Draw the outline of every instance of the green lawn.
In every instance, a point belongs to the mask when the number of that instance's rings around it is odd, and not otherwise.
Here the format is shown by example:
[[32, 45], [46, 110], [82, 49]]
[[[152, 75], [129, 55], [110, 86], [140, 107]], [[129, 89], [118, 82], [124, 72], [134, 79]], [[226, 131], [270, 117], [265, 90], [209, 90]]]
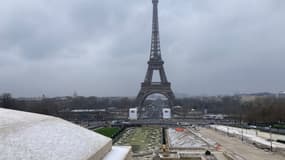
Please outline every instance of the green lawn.
[[273, 128], [281, 129], [285, 129], [285, 124], [275, 124], [274, 123]]
[[132, 146], [132, 151], [136, 153], [138, 153], [142, 151], [149, 151], [160, 147], [161, 137], [162, 133], [160, 128], [152, 127], [137, 127], [133, 128], [128, 128], [126, 133], [125, 131], [120, 138], [116, 143], [116, 145], [125, 145]]
[[104, 128], [100, 128], [93, 130], [96, 132], [108, 137], [112, 138], [112, 135], [117, 134], [115, 133], [119, 132], [120, 129], [115, 127], [114, 128], [112, 127], [108, 127]]

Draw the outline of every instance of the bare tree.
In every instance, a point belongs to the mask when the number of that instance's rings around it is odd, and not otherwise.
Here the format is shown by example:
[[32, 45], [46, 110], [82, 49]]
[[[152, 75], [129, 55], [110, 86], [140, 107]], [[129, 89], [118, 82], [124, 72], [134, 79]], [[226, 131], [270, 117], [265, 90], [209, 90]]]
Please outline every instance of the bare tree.
[[3, 93], [2, 96], [2, 100], [1, 107], [6, 108], [13, 108], [14, 104], [14, 101], [11, 94], [9, 93]]

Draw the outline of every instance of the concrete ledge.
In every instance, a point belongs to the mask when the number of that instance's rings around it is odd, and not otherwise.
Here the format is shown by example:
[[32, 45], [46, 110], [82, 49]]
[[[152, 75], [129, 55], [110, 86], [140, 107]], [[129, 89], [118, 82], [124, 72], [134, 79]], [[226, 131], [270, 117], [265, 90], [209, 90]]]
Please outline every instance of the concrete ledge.
[[112, 141], [111, 139], [79, 126], [55, 117], [38, 114], [5, 109], [0, 109], [0, 159], [15, 160], [21, 159], [38, 160], [80, 160], [98, 160], [103, 158], [112, 148]]

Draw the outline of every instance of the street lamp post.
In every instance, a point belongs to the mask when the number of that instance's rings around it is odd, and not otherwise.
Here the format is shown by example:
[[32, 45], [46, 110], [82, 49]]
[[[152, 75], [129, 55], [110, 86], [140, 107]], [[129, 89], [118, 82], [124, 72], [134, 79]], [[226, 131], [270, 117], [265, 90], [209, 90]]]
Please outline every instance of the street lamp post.
[[241, 136], [242, 140], [243, 142], [243, 128], [241, 128], [241, 129], [242, 138]]
[[229, 137], [229, 127], [227, 125], [227, 134]]
[[272, 129], [271, 125], [269, 126], [270, 132], [270, 147], [271, 153], [273, 151], [272, 144], [272, 132], [271, 127]]
[[242, 106], [240, 106], [240, 112], [239, 110], [240, 114], [239, 116], [240, 120], [241, 134], [241, 139], [243, 142], [243, 133], [242, 120]]

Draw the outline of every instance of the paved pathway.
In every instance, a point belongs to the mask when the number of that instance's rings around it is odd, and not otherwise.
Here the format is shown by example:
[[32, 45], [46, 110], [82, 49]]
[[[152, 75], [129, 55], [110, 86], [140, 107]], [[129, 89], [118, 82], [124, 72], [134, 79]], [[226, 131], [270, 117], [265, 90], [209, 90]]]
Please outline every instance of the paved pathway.
[[223, 149], [227, 151], [232, 152], [248, 160], [284, 160], [285, 158], [285, 156], [272, 152], [267, 152], [261, 149], [259, 149], [252, 145], [241, 141], [241, 140], [235, 137], [229, 137], [224, 134], [215, 131], [210, 129], [205, 128], [201, 128], [200, 133], [205, 137], [207, 137], [217, 142], [222, 145], [222, 149]]

